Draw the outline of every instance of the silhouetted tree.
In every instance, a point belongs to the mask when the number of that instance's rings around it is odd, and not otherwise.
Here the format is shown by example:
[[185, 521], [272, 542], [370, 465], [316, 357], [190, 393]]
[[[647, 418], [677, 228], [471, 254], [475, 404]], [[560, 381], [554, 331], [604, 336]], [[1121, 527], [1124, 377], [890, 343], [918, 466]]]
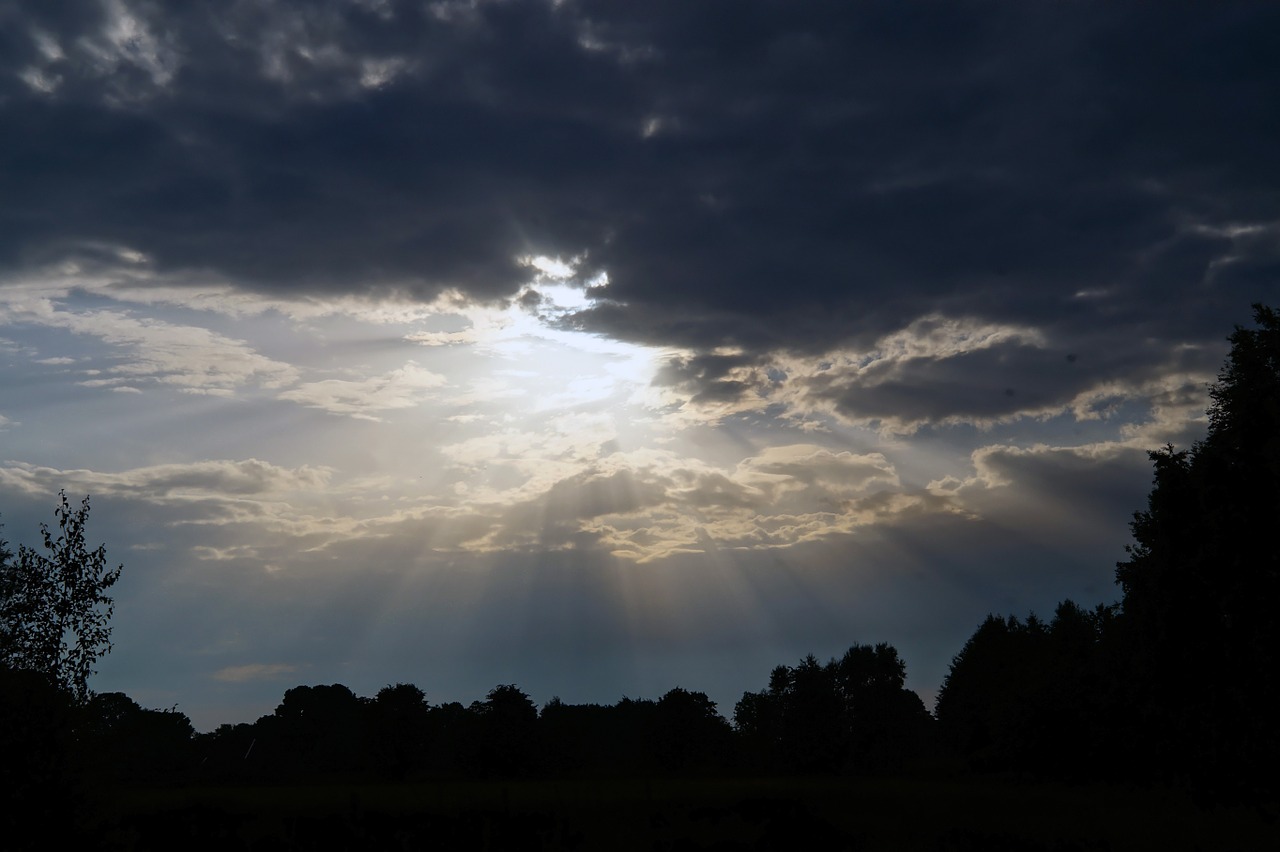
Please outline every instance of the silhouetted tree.
[[734, 723], [742, 743], [752, 753], [755, 764], [808, 772], [893, 770], [920, 755], [933, 723], [919, 698], [905, 687], [905, 665], [892, 646], [882, 643], [876, 646], [854, 645], [840, 658], [822, 664], [810, 653], [795, 667], [778, 666], [771, 674], [768, 689], [758, 693], [746, 693], [734, 709]]
[[716, 710], [716, 704], [701, 692], [692, 692], [676, 687], [657, 700], [653, 736], [655, 753], [662, 768], [671, 771], [722, 769], [728, 763], [731, 728]]
[[835, 691], [840, 705], [845, 749], [845, 769], [855, 771], [886, 770], [899, 768], [922, 755], [931, 732], [932, 720], [918, 695], [905, 687], [906, 666], [896, 649], [886, 643], [874, 645], [854, 645], [838, 660], [831, 661]]
[[733, 722], [745, 764], [756, 769], [775, 769], [783, 766], [783, 726], [781, 702], [768, 691], [745, 693], [734, 707]]
[[410, 771], [424, 766], [430, 738], [430, 708], [421, 689], [412, 684], [399, 683], [381, 688], [369, 706], [369, 734], [371, 755], [378, 770], [385, 775], [398, 779], [406, 776]]
[[189, 719], [179, 711], [144, 709], [122, 692], [95, 694], [80, 711], [79, 736], [88, 753], [91, 768], [104, 775], [123, 781], [151, 781], [172, 780], [190, 767], [194, 731]]
[[1049, 627], [1040, 682], [1044, 687], [1037, 704], [1047, 738], [1040, 748], [1041, 770], [1048, 774], [1079, 779], [1131, 774], [1128, 768], [1117, 763], [1124, 743], [1115, 723], [1116, 710], [1125, 700], [1125, 677], [1116, 625], [1117, 606], [1099, 604], [1090, 612], [1068, 600], [1059, 604]]
[[589, 721], [597, 721], [602, 709], [597, 705], [567, 705], [558, 696], [554, 696], [540, 711], [538, 724], [540, 744], [543, 750], [543, 764], [550, 771], [557, 774], [576, 772], [584, 768], [591, 753], [592, 726]]
[[834, 673], [830, 666], [824, 666], [810, 653], [796, 666], [788, 670], [785, 689], [782, 693], [782, 707], [784, 752], [793, 766], [803, 771], [828, 771], [839, 767], [844, 746], [841, 706], [835, 690]]
[[300, 686], [288, 690], [274, 712], [275, 723], [258, 721], [264, 748], [281, 765], [303, 773], [346, 773], [363, 768], [367, 762], [363, 711], [365, 702], [343, 684]]
[[277, 775], [279, 767], [264, 765], [261, 759], [269, 749], [258, 748], [258, 739], [264, 735], [264, 720], [279, 722], [272, 717], [265, 717], [257, 723], [221, 724], [212, 732], [196, 734], [193, 739], [193, 753], [196, 757], [197, 771], [195, 776], [207, 781], [224, 782], [237, 782], [258, 781]]
[[60, 503], [54, 513], [57, 520], [57, 535], [45, 523], [40, 525], [45, 553], [20, 545], [15, 557], [0, 541], [0, 662], [12, 667], [44, 673], [69, 691], [80, 702], [88, 699], [87, 681], [98, 658], [110, 651], [112, 600], [105, 592], [118, 580], [122, 566], [109, 570], [103, 546], [89, 550], [84, 533], [89, 511], [89, 497], [85, 497], [78, 509], [71, 508], [65, 491], [59, 491]]
[[1117, 672], [1109, 642], [1113, 635], [1114, 607], [1101, 606], [1089, 613], [1070, 601], [1062, 602], [1048, 626], [1032, 614], [1024, 622], [1015, 617], [988, 616], [955, 657], [937, 698], [936, 711], [941, 741], [969, 767], [980, 771], [1009, 771], [1057, 777], [1099, 776], [1115, 755], [1106, 751], [1116, 738], [1111, 734]]
[[557, 772], [639, 776], [726, 769], [731, 765], [732, 731], [706, 694], [675, 688], [658, 700], [623, 698], [613, 705], [568, 705], [554, 698], [543, 710], [538, 721], [547, 767]]
[[537, 749], [535, 740], [538, 712], [530, 697], [513, 684], [497, 686], [489, 692], [484, 702], [474, 702], [470, 710], [480, 721], [479, 730], [480, 736], [476, 758], [479, 762], [477, 768], [486, 773], [511, 774], [524, 774], [532, 770]]
[[431, 708], [429, 715], [434, 747], [427, 761], [428, 768], [434, 775], [451, 776], [459, 774], [474, 774], [479, 772], [481, 731], [478, 714], [455, 700]]
[[1045, 625], [1032, 615], [1024, 623], [1016, 617], [987, 616], [954, 659], [937, 697], [936, 712], [942, 741], [964, 757], [970, 767], [980, 770], [1032, 770], [1037, 764], [1036, 745], [1044, 739], [1038, 728], [1044, 724], [1037, 707], [1042, 662], [1045, 658]]
[[1278, 609], [1280, 605], [1280, 551], [1273, 538], [1280, 516], [1280, 314], [1270, 308], [1254, 305], [1255, 329], [1237, 328], [1230, 337], [1231, 351], [1211, 391], [1208, 436], [1187, 450], [1164, 449], [1151, 453], [1155, 475], [1147, 509], [1135, 513], [1128, 559], [1117, 564], [1116, 578], [1124, 593], [1121, 619], [1135, 690], [1130, 726], [1134, 741], [1143, 745], [1135, 759], [1164, 765], [1165, 771], [1231, 775], [1269, 765], [1280, 753], [1273, 719], [1280, 676]]
[[0, 792], [0, 842], [7, 850], [49, 849], [51, 828], [56, 826], [59, 839], [65, 839], [81, 826], [76, 824], [83, 814], [84, 792], [78, 780], [83, 766], [82, 751], [75, 739], [74, 728], [76, 704], [72, 695], [41, 672], [16, 669], [0, 663]]

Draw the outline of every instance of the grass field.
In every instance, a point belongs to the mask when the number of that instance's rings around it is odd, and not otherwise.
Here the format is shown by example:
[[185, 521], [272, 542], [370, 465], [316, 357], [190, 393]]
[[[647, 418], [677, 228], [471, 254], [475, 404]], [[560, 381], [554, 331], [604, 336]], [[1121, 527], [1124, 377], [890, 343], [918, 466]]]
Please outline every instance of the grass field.
[[1280, 850], [1276, 807], [1204, 805], [1177, 791], [1096, 786], [1024, 785], [1003, 781], [770, 778], [714, 780], [559, 780], [406, 784], [114, 790], [98, 837], [106, 847], [133, 849], [493, 849], [725, 850], [744, 849], [901, 850], [1206, 850]]

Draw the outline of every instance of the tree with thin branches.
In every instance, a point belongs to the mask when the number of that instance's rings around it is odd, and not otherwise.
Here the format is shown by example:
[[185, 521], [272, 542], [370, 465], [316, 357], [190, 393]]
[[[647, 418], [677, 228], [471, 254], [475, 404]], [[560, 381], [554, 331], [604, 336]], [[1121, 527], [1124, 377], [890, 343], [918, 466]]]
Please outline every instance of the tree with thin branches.
[[82, 703], [90, 697], [87, 682], [99, 658], [109, 652], [113, 601], [106, 591], [118, 581], [123, 565], [110, 569], [103, 545], [91, 550], [86, 543], [86, 529], [90, 499], [86, 496], [77, 508], [71, 505], [64, 490], [59, 492], [60, 503], [55, 509], [56, 529], [40, 524], [44, 552], [21, 544], [15, 556], [0, 540], [0, 662], [11, 668], [41, 672]]

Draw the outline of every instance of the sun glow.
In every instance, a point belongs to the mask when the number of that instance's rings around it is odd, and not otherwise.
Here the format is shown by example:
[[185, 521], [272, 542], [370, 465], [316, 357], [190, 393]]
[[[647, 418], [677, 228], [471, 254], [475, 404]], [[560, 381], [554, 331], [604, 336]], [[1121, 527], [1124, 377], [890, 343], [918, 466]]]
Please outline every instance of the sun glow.
[[661, 361], [671, 353], [662, 350], [633, 344], [570, 328], [569, 320], [601, 298], [609, 279], [603, 273], [583, 283], [575, 279], [581, 258], [562, 259], [538, 256], [521, 258], [521, 263], [537, 273], [508, 303], [497, 306], [471, 304], [442, 306], [441, 316], [451, 316], [466, 327], [450, 331], [422, 331], [409, 334], [407, 340], [429, 346], [469, 344], [477, 354], [498, 359], [484, 377], [484, 388], [492, 395], [518, 399], [525, 410], [546, 411], [607, 402], [617, 405], [637, 402], [651, 383]]

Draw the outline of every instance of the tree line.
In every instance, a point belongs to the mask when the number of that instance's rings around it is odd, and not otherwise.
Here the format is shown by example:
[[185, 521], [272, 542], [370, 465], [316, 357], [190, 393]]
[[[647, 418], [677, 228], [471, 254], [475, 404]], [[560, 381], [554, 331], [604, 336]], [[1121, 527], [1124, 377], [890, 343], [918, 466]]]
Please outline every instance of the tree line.
[[[273, 712], [250, 724], [225, 724], [206, 734], [189, 735], [179, 714], [143, 710], [119, 695], [103, 696], [118, 710], [107, 727], [98, 770], [133, 773], [132, 781], [155, 777], [223, 783], [251, 783], [330, 779], [417, 780], [451, 778], [709, 775], [762, 771], [851, 771], [902, 768], [909, 754], [920, 757], [932, 721], [917, 696], [898, 685], [884, 688], [849, 667], [848, 658], [875, 654], [870, 646], [853, 646], [846, 659], [813, 669], [812, 657], [790, 670], [798, 676], [782, 693], [769, 690], [743, 698], [730, 724], [705, 693], [675, 687], [656, 699], [624, 698], [613, 704], [567, 704], [556, 697], [540, 708], [515, 684], [496, 685], [482, 701], [430, 704], [419, 686], [403, 683], [386, 686], [373, 697], [359, 697], [341, 683], [290, 688]], [[898, 748], [886, 741], [871, 742], [873, 730], [894, 734]], [[145, 725], [156, 747], [134, 748]], [[831, 677], [839, 668], [845, 676], [838, 682]], [[768, 706], [768, 722], [758, 712]]]
[[514, 684], [498, 685], [480, 700], [432, 705], [418, 686], [399, 682], [363, 698], [339, 684], [289, 688], [272, 714], [198, 735], [183, 713], [142, 708], [122, 693], [92, 694], [85, 683], [97, 658], [109, 649], [110, 588], [120, 573], [84, 543], [88, 500], [75, 510], [62, 493], [56, 531], [41, 527], [45, 553], [23, 547], [15, 554], [0, 540], [0, 671], [5, 782], [41, 808], [41, 784], [55, 784], [64, 773], [85, 771], [129, 782], [175, 781], [242, 783], [363, 777], [385, 779], [631, 774], [980, 772], [1081, 780], [1149, 779], [1228, 787], [1261, 777], [1280, 755], [1276, 721], [1280, 549], [1273, 538], [1280, 516], [1280, 313], [1255, 305], [1255, 328], [1236, 328], [1226, 363], [1210, 393], [1208, 435], [1184, 451], [1171, 446], [1150, 453], [1155, 478], [1146, 509], [1134, 513], [1128, 556], [1115, 567], [1122, 600], [1087, 608], [1065, 600], [1049, 619], [990, 614], [955, 656], [931, 714], [905, 685], [906, 665], [893, 646], [854, 644], [842, 657], [777, 666], [759, 691], [744, 693], [727, 719], [704, 693], [676, 687], [656, 700], [623, 698], [614, 705], [570, 705], [555, 698], [540, 709]]

